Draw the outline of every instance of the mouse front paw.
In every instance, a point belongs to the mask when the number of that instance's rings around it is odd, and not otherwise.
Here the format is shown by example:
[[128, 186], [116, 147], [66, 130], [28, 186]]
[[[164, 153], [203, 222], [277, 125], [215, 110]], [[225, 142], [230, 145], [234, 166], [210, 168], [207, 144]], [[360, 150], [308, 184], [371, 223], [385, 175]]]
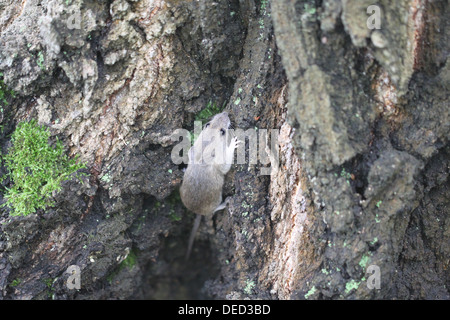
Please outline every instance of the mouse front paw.
[[239, 138], [235, 137], [231, 140], [230, 148], [235, 149], [241, 144], [244, 142], [242, 141], [237, 139]]

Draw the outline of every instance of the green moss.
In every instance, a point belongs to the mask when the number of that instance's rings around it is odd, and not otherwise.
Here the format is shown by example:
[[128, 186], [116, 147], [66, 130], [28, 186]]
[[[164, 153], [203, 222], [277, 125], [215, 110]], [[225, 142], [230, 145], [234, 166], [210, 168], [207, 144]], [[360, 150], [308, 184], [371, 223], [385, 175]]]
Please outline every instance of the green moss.
[[306, 300], [307, 299], [315, 293], [317, 289], [316, 288], [314, 285], [304, 296]]
[[44, 56], [42, 52], [43, 51], [39, 51], [37, 55], [37, 59], [36, 62], [40, 69], [43, 70], [45, 69], [44, 63], [45, 59], [44, 61]]
[[[26, 216], [35, 212], [39, 209], [44, 209], [48, 206], [54, 205], [52, 194], [61, 190], [61, 182], [71, 179], [71, 175], [81, 168], [85, 168], [85, 165], [79, 163], [77, 158], [71, 160], [65, 153], [62, 143], [57, 139], [55, 144], [52, 147], [48, 142], [51, 134], [47, 128], [39, 126], [34, 119], [29, 122], [23, 122], [18, 125], [12, 136], [12, 145], [7, 154], [2, 156], [7, 172], [6, 176], [10, 178], [13, 187], [6, 188], [5, 196], [6, 201], [5, 205], [11, 208], [11, 215], [21, 215]], [[82, 174], [77, 175], [79, 178]]]
[[376, 223], [380, 223], [381, 220], [379, 219], [378, 212], [375, 217], [375, 221]]
[[133, 249], [132, 249], [127, 256], [119, 265], [114, 271], [109, 274], [106, 278], [109, 284], [113, 284], [113, 280], [125, 267], [129, 270], [133, 268], [136, 265], [137, 261], [137, 251]]
[[21, 279], [17, 278], [15, 279], [11, 282], [9, 286], [11, 287], [15, 287], [19, 285], [22, 281]]
[[355, 290], [359, 287], [360, 283], [360, 282], [353, 279], [352, 280], [346, 283], [345, 292], [346, 294], [350, 292], [351, 290], [355, 289]]
[[202, 123], [203, 123], [207, 122], [210, 118], [219, 113], [224, 109], [225, 105], [225, 104], [221, 107], [217, 106], [215, 102], [209, 101], [206, 107], [198, 113], [196, 114], [195, 119], [197, 121], [202, 121]]
[[351, 174], [347, 172], [346, 172], [345, 168], [343, 168], [340, 174], [340, 176], [345, 178], [348, 179], [346, 180], [351, 179]]
[[103, 182], [108, 183], [110, 182], [112, 178], [110, 174], [108, 173], [106, 173], [99, 179]]
[[359, 265], [364, 271], [367, 265], [370, 260], [370, 257], [368, 255], [364, 254], [359, 262]]
[[49, 278], [44, 279], [42, 281], [46, 284], [47, 288], [49, 288], [50, 289], [53, 283], [53, 279]]
[[265, 12], [268, 6], [268, 0], [261, 0], [261, 11]]
[[174, 209], [170, 209], [169, 214], [169, 218], [174, 222], [181, 221], [182, 218], [181, 215], [178, 214]]
[[137, 256], [135, 251], [133, 249], [127, 256], [120, 264], [119, 268], [120, 270], [124, 268], [125, 267], [129, 269], [131, 269], [136, 265], [137, 261]]
[[314, 15], [316, 12], [316, 8], [312, 6], [307, 3], [305, 3], [304, 6], [305, 12], [309, 14], [310, 15]]
[[252, 291], [255, 287], [255, 282], [252, 280], [248, 279], [246, 282], [246, 285], [244, 289], [244, 292], [249, 295], [252, 294]]
[[251, 208], [252, 206], [246, 203], [248, 202], [244, 201], [246, 200], [242, 201], [241, 205], [242, 207], [248, 209], [246, 208]]
[[259, 20], [260, 29], [263, 29], [264, 27], [264, 21], [261, 17]]
[[330, 271], [326, 270], [328, 269], [322, 268], [321, 271], [323, 274], [329, 275], [330, 273]]
[[54, 284], [55, 279], [50, 278], [47, 278], [42, 280], [47, 287], [47, 294], [49, 298], [52, 298], [54, 294], [53, 282]]
[[179, 193], [180, 192], [176, 190], [167, 198], [166, 202], [169, 206], [169, 217], [172, 221], [176, 222], [181, 220], [182, 218], [181, 214], [182, 213], [177, 210], [177, 204], [181, 203], [181, 197]]

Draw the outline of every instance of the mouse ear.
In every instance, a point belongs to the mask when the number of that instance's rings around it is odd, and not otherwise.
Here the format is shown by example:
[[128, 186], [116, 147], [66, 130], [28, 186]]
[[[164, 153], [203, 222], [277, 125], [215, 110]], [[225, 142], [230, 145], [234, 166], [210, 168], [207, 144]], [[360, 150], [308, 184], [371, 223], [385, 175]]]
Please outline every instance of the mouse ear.
[[204, 128], [206, 128], [210, 126], [210, 122], [209, 122], [205, 124]]

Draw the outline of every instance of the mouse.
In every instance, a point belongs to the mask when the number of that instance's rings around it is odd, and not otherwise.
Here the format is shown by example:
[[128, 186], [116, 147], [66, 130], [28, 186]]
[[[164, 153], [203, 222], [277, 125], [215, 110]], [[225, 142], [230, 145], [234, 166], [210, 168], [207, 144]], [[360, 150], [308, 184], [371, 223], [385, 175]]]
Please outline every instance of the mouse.
[[234, 150], [243, 142], [234, 136], [228, 144], [228, 130], [231, 124], [228, 113], [223, 112], [213, 116], [211, 120], [205, 124], [201, 132], [188, 152], [189, 161], [185, 171], [180, 189], [180, 195], [182, 202], [186, 208], [195, 213], [196, 217], [190, 235], [185, 259], [188, 260], [192, 249], [196, 233], [200, 225], [203, 216], [210, 217], [217, 211], [224, 209], [229, 202], [229, 198], [222, 202], [222, 190], [226, 174], [230, 171], [234, 156]]

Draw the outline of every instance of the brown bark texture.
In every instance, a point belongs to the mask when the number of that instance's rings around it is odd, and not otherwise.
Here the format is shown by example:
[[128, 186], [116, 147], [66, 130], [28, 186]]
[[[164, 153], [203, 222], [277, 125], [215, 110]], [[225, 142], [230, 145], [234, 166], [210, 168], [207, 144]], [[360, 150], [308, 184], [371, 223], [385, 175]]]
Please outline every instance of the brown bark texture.
[[[450, 200], [449, 177], [450, 158], [449, 73], [449, 1], [415, 0], [258, 0], [66, 0], [4, 0], [0, 2], [0, 72], [1, 150], [5, 154], [11, 146], [11, 134], [19, 122], [35, 119], [63, 142], [69, 156], [78, 155], [87, 168], [82, 182], [73, 179], [63, 183], [61, 192], [53, 194], [56, 205], [27, 216], [11, 216], [8, 207], [0, 208], [0, 299], [435, 299], [450, 299]], [[233, 165], [225, 180], [222, 196], [231, 198], [228, 207], [202, 222], [189, 261], [183, 260], [195, 215], [183, 207], [178, 191], [186, 165], [174, 163], [170, 154], [178, 142], [171, 139], [176, 129], [194, 130], [194, 120], [212, 105], [223, 107], [230, 115], [234, 128], [256, 133], [259, 161]], [[69, 286], [75, 265], [80, 288]], [[0, 199], [4, 204], [3, 193], [13, 182], [3, 179]], [[246, 160], [251, 152], [249, 136], [246, 146]], [[273, 143], [275, 152], [266, 152]]]

